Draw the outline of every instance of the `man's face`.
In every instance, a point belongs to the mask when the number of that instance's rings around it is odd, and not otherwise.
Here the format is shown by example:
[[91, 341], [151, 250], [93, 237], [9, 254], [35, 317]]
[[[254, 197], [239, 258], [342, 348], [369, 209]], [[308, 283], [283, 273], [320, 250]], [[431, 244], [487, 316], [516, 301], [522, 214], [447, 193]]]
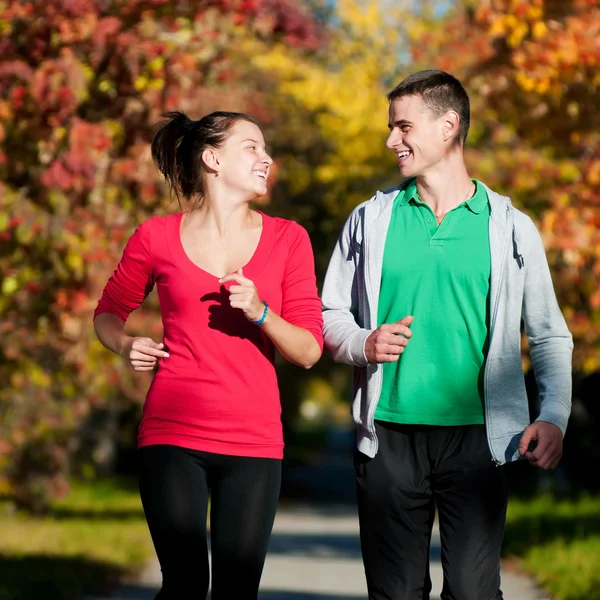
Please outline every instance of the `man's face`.
[[389, 108], [389, 119], [388, 126], [391, 131], [385, 145], [395, 153], [401, 174], [404, 178], [425, 175], [427, 171], [441, 160], [445, 153], [444, 132], [445, 116], [434, 119], [425, 104], [421, 96], [416, 95], [402, 97], [392, 101]]

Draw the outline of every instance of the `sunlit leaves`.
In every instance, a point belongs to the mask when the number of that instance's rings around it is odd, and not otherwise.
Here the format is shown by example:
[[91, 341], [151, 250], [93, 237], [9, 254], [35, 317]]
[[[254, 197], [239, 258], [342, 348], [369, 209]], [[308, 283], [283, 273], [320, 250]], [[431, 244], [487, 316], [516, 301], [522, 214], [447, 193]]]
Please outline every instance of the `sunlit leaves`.
[[[162, 112], [178, 107], [196, 117], [219, 108], [245, 109], [248, 95], [239, 81], [244, 66], [232, 62], [237, 46], [246, 38], [284, 39], [289, 47], [315, 47], [321, 37], [304, 5], [290, 0], [213, 0], [197, 3], [180, 0], [46, 0], [39, 2], [0, 0], [0, 382], [0, 448], [0, 489], [14, 493], [22, 504], [38, 511], [45, 507], [48, 495], [62, 491], [70, 456], [78, 450], [85, 422], [98, 407], [116, 405], [123, 397], [141, 402], [149, 378], [135, 378], [94, 339], [90, 316], [103, 285], [119, 257], [128, 234], [143, 219], [169, 204], [168, 194], [149, 156], [153, 127]], [[135, 318], [148, 334], [161, 335], [152, 301], [149, 311], [142, 311]]]
[[449, 25], [434, 31], [427, 56], [435, 64], [458, 75], [466, 83], [472, 98], [474, 130], [473, 143], [468, 154], [473, 173], [512, 197], [517, 204], [537, 219], [546, 245], [560, 302], [575, 337], [575, 367], [587, 370], [599, 368], [600, 324], [600, 155], [600, 75], [600, 6], [593, 0], [489, 0], [484, 2], [468, 3], [474, 10], [458, 8]]

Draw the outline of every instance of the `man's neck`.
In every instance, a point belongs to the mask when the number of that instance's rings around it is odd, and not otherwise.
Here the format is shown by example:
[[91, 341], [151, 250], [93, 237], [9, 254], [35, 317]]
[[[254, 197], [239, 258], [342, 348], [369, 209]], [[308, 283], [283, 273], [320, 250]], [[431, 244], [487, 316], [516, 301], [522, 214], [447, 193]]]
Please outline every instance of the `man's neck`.
[[416, 183], [419, 199], [429, 205], [436, 216], [445, 214], [472, 196], [474, 192], [474, 186], [462, 159], [458, 164], [450, 165], [440, 165], [417, 177]]

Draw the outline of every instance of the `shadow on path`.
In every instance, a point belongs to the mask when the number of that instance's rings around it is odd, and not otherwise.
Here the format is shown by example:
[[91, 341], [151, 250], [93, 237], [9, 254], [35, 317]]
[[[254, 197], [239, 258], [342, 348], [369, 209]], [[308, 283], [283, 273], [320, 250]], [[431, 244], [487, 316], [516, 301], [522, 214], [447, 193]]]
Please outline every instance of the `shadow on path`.
[[105, 589], [107, 582], [116, 582], [123, 573], [110, 564], [91, 560], [84, 557], [56, 557], [41, 555], [29, 555], [21, 557], [7, 557], [0, 554], [0, 598], [11, 600], [79, 600], [83, 598], [82, 589], [84, 581], [86, 589], [98, 591]]
[[[259, 600], [360, 600], [364, 600], [364, 596], [359, 594], [355, 595], [339, 594], [330, 595], [330, 594], [302, 592], [294, 592], [283, 590], [272, 590], [259, 593]], [[118, 600], [154, 600], [157, 590], [149, 587], [136, 586], [119, 589]], [[116, 596], [105, 599], [117, 600]], [[209, 594], [208, 600], [211, 599]]]

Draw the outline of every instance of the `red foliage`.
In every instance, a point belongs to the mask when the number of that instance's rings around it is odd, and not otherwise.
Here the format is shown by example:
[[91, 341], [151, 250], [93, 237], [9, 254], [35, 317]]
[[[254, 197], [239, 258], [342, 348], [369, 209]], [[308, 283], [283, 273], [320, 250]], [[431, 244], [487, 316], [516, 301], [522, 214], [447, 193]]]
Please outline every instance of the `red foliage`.
[[294, 0], [55, 0], [25, 3], [21, 0], [4, 0], [0, 17], [0, 220], [0, 382], [0, 401], [5, 408], [0, 426], [0, 492], [10, 491], [24, 506], [42, 511], [51, 495], [62, 491], [71, 456], [81, 449], [82, 431], [97, 409], [124, 399], [141, 400], [144, 387], [99, 347], [92, 330], [91, 313], [102, 286], [117, 261], [127, 236], [140, 221], [166, 203], [166, 191], [151, 161], [149, 149], [153, 128], [161, 113], [178, 107], [194, 116], [222, 107], [223, 98], [235, 99], [235, 108], [244, 111], [251, 102], [260, 106], [257, 96], [244, 86], [244, 61], [234, 61], [237, 40], [247, 35], [283, 39], [300, 47], [315, 48], [320, 38], [319, 30], [302, 4]]

